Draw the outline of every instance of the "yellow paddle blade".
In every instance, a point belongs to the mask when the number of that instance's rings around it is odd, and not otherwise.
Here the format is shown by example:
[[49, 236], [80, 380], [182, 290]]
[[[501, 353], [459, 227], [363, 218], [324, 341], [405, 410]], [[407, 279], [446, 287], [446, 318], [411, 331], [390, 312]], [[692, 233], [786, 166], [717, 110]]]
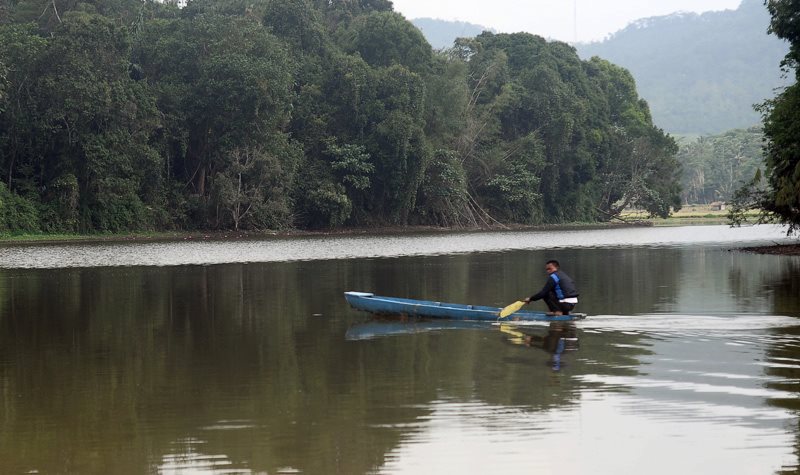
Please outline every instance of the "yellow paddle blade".
[[511, 304], [504, 308], [500, 313], [500, 318], [504, 318], [518, 311], [525, 305], [525, 301], [518, 301]]

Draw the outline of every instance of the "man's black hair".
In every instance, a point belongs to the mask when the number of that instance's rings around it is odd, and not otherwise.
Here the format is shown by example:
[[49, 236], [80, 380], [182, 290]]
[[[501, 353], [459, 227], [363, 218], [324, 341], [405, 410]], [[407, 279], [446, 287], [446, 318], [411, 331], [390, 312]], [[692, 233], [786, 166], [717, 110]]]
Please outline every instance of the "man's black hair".
[[558, 261], [553, 259], [552, 260], [548, 260], [546, 263], [546, 265], [549, 264], [553, 264], [556, 268], [560, 268], [560, 265]]

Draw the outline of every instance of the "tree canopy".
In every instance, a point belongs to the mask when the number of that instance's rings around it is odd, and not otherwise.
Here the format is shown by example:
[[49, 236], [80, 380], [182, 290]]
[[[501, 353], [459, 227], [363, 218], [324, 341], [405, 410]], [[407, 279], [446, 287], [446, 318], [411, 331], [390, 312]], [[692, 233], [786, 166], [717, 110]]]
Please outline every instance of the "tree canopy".
[[386, 1], [259, 0], [255, 2], [191, 0], [184, 5], [135, 0], [21, 0], [6, 4], [0, 24], [0, 232], [112, 232], [153, 229], [266, 229], [388, 225], [486, 226], [501, 223], [549, 223], [613, 219], [625, 206], [639, 206], [661, 217], [680, 204], [675, 141], [652, 124], [651, 114], [628, 71], [598, 58], [583, 62], [572, 47], [528, 34], [483, 34], [435, 52], [420, 32]]
[[[766, 184], [761, 183], [762, 174], [758, 175], [737, 193], [735, 205], [730, 214], [733, 223], [738, 225], [744, 218], [742, 212], [748, 209], [759, 208], [764, 212], [760, 219], [772, 219], [787, 225], [789, 234], [800, 229], [800, 144], [800, 84], [796, 82], [787, 87], [774, 98], [761, 105], [764, 121], [764, 133], [766, 137]], [[787, 74], [792, 74], [796, 81], [800, 77], [800, 0], [767, 0], [765, 3], [772, 17], [770, 32], [790, 42], [790, 49], [782, 63]]]
[[747, 129], [732, 130], [718, 135], [702, 136], [692, 140], [681, 140], [677, 158], [682, 166], [682, 192], [683, 202], [687, 204], [707, 204], [717, 201], [730, 202], [734, 197], [736, 191], [755, 177], [763, 167], [765, 156], [763, 148], [764, 136], [762, 127], [754, 127]]

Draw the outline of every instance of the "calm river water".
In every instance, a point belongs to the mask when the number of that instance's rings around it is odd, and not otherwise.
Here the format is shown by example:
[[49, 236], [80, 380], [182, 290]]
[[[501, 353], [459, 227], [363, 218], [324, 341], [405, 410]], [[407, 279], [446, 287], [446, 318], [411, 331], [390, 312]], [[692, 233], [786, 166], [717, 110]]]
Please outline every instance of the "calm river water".
[[[732, 250], [744, 244], [784, 241], [782, 229], [771, 227], [732, 229], [721, 226], [543, 232], [467, 233], [166, 243], [0, 246], [0, 473], [143, 474], [147, 473], [464, 474], [796, 474], [800, 439], [800, 258], [758, 255]], [[543, 263], [557, 257], [581, 290], [579, 310], [591, 316], [573, 326], [453, 326], [374, 319], [347, 306], [341, 293], [352, 289], [386, 295], [500, 306], [531, 294], [544, 283]]]

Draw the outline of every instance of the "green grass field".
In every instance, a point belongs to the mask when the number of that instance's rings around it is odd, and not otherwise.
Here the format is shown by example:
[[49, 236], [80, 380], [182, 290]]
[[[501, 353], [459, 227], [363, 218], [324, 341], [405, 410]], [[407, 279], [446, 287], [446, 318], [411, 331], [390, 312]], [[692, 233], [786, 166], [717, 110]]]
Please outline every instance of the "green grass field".
[[[728, 224], [728, 209], [720, 210], [712, 209], [711, 205], [701, 204], [694, 205], [686, 205], [676, 212], [673, 212], [670, 217], [665, 219], [655, 218], [649, 218], [645, 211], [635, 210], [626, 211], [622, 214], [622, 218], [628, 220], [642, 220], [651, 221], [656, 225], [704, 224]], [[747, 216], [757, 217], [759, 213], [756, 209], [747, 213]]]

